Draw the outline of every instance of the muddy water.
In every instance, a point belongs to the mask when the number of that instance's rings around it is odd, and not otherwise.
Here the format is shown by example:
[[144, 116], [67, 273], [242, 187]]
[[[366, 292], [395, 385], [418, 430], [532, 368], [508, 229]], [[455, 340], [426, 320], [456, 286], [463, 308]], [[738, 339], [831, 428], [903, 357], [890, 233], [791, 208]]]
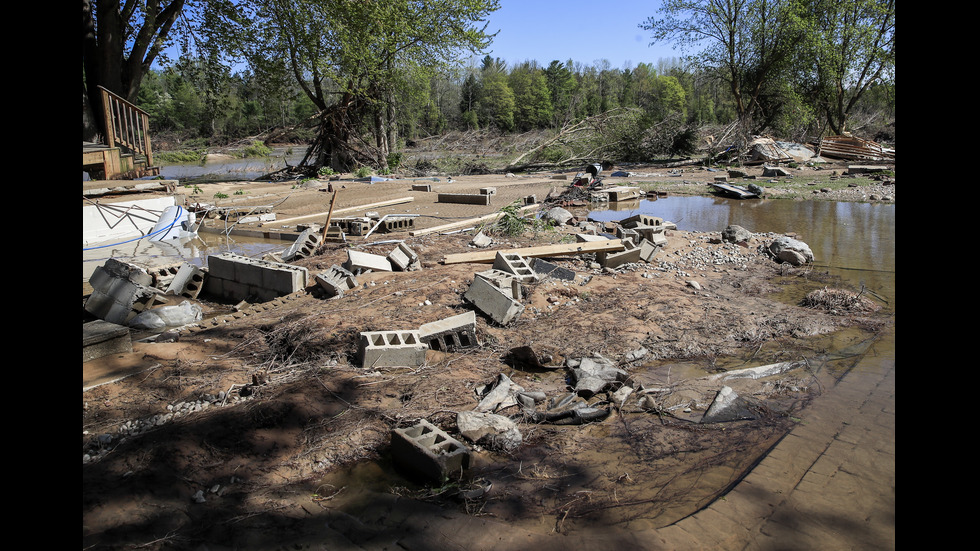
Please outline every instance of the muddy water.
[[184, 184], [204, 183], [231, 180], [252, 180], [283, 168], [287, 165], [296, 166], [301, 162], [306, 151], [304, 147], [294, 148], [273, 148], [272, 154], [266, 157], [259, 158], [237, 159], [217, 158], [201, 163], [177, 163], [161, 165], [161, 176], [165, 179], [178, 179]]

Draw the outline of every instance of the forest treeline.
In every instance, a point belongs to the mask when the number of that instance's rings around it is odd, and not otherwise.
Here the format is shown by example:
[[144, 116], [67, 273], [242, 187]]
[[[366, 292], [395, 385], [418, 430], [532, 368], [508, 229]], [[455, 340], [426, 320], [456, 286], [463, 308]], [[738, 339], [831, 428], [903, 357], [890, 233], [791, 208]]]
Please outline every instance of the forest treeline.
[[[729, 125], [737, 119], [734, 102], [721, 80], [712, 75], [686, 69], [679, 58], [659, 59], [656, 64], [642, 62], [633, 67], [613, 68], [607, 59], [587, 65], [573, 60], [553, 60], [545, 67], [532, 60], [509, 66], [503, 60], [486, 56], [478, 64], [472, 63], [456, 79], [439, 74], [413, 94], [396, 96], [397, 132], [402, 148], [416, 139], [456, 131], [492, 128], [504, 133], [544, 130], [558, 131], [569, 124], [619, 108], [636, 109], [643, 129], [670, 120], [670, 138], [683, 129]], [[150, 114], [151, 129], [186, 147], [219, 146], [255, 138], [276, 137], [278, 142], [310, 143], [315, 137], [317, 108], [296, 84], [265, 82], [250, 71], [210, 73], [203, 70], [203, 63], [183, 60], [166, 69], [148, 71], [140, 89], [136, 104]], [[895, 137], [887, 125], [895, 119], [894, 83], [873, 85], [853, 112], [853, 128], [872, 133], [867, 138], [888, 142]], [[786, 139], [803, 141], [814, 134], [818, 121], [800, 97], [798, 105], [783, 104], [766, 125], [768, 132]], [[672, 142], [658, 148], [668, 154]]]

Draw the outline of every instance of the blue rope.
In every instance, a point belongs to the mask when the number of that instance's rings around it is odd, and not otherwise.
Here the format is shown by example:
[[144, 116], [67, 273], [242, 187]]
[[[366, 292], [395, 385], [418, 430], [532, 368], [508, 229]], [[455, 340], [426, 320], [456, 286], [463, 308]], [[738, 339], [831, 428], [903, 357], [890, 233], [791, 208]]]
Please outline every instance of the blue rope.
[[180, 218], [184, 209], [178, 205], [178, 209], [177, 214], [172, 222], [165, 228], [147, 235], [125, 241], [109, 244], [85, 248], [83, 246], [83, 251], [87, 251], [116, 246], [137, 241], [154, 236], [155, 235], [168, 232], [176, 223]]

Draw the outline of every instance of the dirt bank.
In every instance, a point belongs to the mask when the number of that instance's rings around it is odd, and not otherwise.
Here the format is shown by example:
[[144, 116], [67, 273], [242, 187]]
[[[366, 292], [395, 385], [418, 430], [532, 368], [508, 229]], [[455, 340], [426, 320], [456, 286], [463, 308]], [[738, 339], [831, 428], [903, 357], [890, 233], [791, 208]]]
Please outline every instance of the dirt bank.
[[[573, 534], [600, 526], [664, 526], [710, 502], [734, 482], [792, 426], [794, 416], [848, 361], [826, 352], [873, 337], [892, 321], [872, 310], [826, 311], [785, 297], [837, 284], [811, 269], [777, 264], [759, 251], [773, 236], [758, 234], [744, 244], [724, 243], [717, 232], [667, 231], [668, 244], [653, 261], [610, 271], [597, 268], [588, 254], [550, 259], [576, 273], [575, 281], [546, 280], [528, 286], [524, 312], [515, 323], [500, 327], [481, 314], [477, 321], [478, 348], [452, 353], [429, 351], [424, 365], [416, 368], [362, 368], [354, 355], [361, 331], [410, 329], [472, 309], [462, 296], [482, 264], [442, 264], [445, 254], [473, 251], [470, 234], [382, 235], [325, 246], [317, 255], [296, 261], [314, 274], [346, 260], [347, 247], [387, 255], [393, 245], [371, 242], [402, 238], [422, 258], [422, 271], [362, 274], [358, 288], [337, 299], [323, 299], [315, 288], [235, 312], [228, 304], [200, 300], [206, 319], [196, 326], [182, 328], [173, 342], [136, 342], [133, 352], [85, 363], [83, 405], [83, 547], [87, 549], [336, 549], [412, 548], [409, 534], [396, 527], [409, 514], [455, 515], [505, 522], [519, 532]], [[610, 359], [630, 375], [628, 384], [657, 398], [641, 407], [635, 399], [618, 404], [603, 392], [589, 401], [612, 412], [602, 423], [567, 426], [531, 423], [515, 407], [500, 413], [517, 418], [524, 442], [517, 450], [499, 451], [472, 442], [473, 462], [465, 477], [442, 485], [419, 482], [396, 471], [388, 450], [392, 430], [427, 419], [460, 440], [455, 412], [471, 410], [480, 402], [479, 390], [503, 373], [526, 389], [557, 398], [568, 393], [570, 380], [562, 361], [598, 354]], [[478, 216], [533, 194], [542, 199], [570, 184], [551, 175], [516, 177], [496, 176], [441, 178], [438, 191], [475, 193], [478, 188], [495, 187], [494, 207], [437, 203], [430, 192], [412, 192], [403, 180], [371, 184], [344, 179], [328, 183], [337, 192], [336, 210], [410, 195], [411, 203], [371, 210], [418, 214], [418, 229]], [[223, 195], [222, 205], [275, 204], [279, 219], [325, 213], [332, 197], [325, 181], [314, 185], [246, 183], [216, 184], [190, 200]], [[752, 402], [754, 418], [716, 425], [698, 423], [721, 384], [710, 375], [732, 369], [801, 359], [809, 365], [774, 380], [735, 380], [724, 382]], [[491, 250], [561, 242], [576, 231], [570, 226], [516, 236], [496, 235]], [[548, 368], [533, 368], [512, 359], [511, 350], [525, 346], [556, 358]], [[681, 176], [664, 175], [656, 185], [703, 187], [715, 174], [692, 170]], [[252, 223], [256, 232], [278, 226]], [[519, 548], [506, 538], [500, 548]], [[189, 402], [203, 407], [187, 414]]]

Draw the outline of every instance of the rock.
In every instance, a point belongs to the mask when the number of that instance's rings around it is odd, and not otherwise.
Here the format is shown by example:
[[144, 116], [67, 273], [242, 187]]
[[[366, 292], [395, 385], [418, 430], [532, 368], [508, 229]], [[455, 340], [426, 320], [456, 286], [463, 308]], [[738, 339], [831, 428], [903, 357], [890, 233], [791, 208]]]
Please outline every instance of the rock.
[[474, 236], [470, 243], [472, 245], [476, 247], [483, 248], [490, 246], [492, 243], [492, 239], [486, 235], [481, 231]]
[[751, 239], [753, 234], [743, 227], [738, 225], [730, 225], [722, 231], [721, 235], [723, 242], [736, 243], [746, 242]]
[[457, 413], [457, 427], [462, 435], [475, 443], [480, 442], [485, 442], [493, 449], [505, 451], [510, 451], [517, 448], [522, 442], [522, 435], [515, 422], [506, 417], [491, 413], [485, 413], [470, 411], [465, 411]]
[[541, 218], [554, 225], [560, 226], [564, 225], [573, 218], [573, 215], [567, 210], [560, 207], [554, 207], [546, 212]]
[[720, 389], [712, 403], [703, 416], [701, 422], [706, 423], [732, 421], [742, 419], [753, 419], [756, 417], [748, 407], [746, 402], [731, 387], [725, 386]]
[[786, 262], [796, 266], [800, 266], [806, 263], [812, 263], [814, 258], [812, 252], [807, 244], [801, 241], [785, 236], [781, 236], [774, 240], [767, 248], [770, 255], [775, 259], [781, 262]]

